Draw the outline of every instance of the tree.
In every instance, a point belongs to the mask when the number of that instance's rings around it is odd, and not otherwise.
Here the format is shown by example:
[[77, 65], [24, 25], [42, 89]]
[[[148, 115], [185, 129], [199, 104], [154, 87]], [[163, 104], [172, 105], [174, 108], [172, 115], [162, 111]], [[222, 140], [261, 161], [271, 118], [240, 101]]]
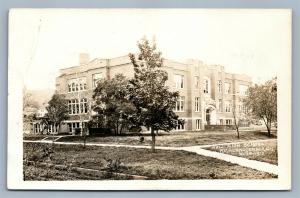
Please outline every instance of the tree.
[[275, 77], [274, 79], [267, 81], [265, 84], [259, 85], [256, 84], [254, 87], [250, 87], [248, 90], [248, 97], [245, 99], [245, 103], [248, 108], [253, 116], [264, 121], [265, 124], [268, 132], [268, 135], [270, 138], [271, 134], [271, 130], [272, 122], [277, 122], [277, 80]]
[[167, 73], [161, 69], [163, 65], [163, 60], [161, 56], [161, 52], [157, 52], [155, 42], [150, 46], [149, 42], [145, 37], [137, 44], [140, 52], [136, 57], [134, 54], [128, 54], [134, 67], [134, 78], [129, 81], [129, 85], [130, 99], [136, 108], [136, 121], [137, 125], [141, 125], [151, 129], [152, 142], [151, 147], [152, 152], [155, 152], [155, 131], [162, 130], [169, 131], [177, 127], [178, 124], [183, 124], [183, 120], [178, 119], [178, 117], [173, 111], [174, 108], [179, 95], [179, 92], [171, 92], [165, 84], [168, 79]]
[[133, 115], [135, 111], [133, 104], [129, 100], [129, 96], [127, 87], [128, 85], [128, 80], [121, 74], [117, 74], [114, 78], [110, 79], [104, 79], [100, 81], [94, 91], [93, 98], [95, 102], [95, 105], [93, 105], [93, 111], [98, 113], [93, 116], [93, 120], [95, 120], [97, 124], [106, 128], [110, 128], [114, 130], [115, 136], [121, 134], [124, 129], [129, 129], [132, 125]]
[[35, 111], [37, 110], [39, 106], [37, 102], [37, 101], [34, 100], [31, 93], [24, 86], [23, 91], [23, 130], [25, 131], [29, 131], [31, 130], [31, 126], [33, 121], [36, 120], [36, 115]]
[[66, 120], [69, 118], [67, 102], [62, 95], [56, 94], [54, 94], [51, 99], [48, 103], [48, 105], [46, 108], [47, 112], [45, 115], [47, 122], [46, 122], [48, 126], [51, 125], [55, 126], [59, 131], [60, 126], [62, 121]]
[[235, 128], [236, 128], [237, 136], [238, 140], [240, 138], [239, 127], [239, 116], [237, 112], [235, 107], [233, 107], [232, 110], [234, 121]]
[[35, 101], [32, 97], [32, 95], [24, 86], [23, 91], [23, 111], [25, 111], [27, 107], [28, 108], [38, 108], [39, 106], [37, 101]]

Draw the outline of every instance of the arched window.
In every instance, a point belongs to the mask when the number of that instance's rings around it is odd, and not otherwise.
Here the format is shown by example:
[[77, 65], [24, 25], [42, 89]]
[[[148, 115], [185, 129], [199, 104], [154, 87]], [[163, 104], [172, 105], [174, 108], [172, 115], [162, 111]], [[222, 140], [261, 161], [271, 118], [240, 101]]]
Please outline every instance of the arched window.
[[71, 92], [75, 92], [82, 91], [87, 89], [86, 78], [84, 77], [80, 77], [82, 78], [76, 78], [69, 80], [68, 85], [68, 91]]

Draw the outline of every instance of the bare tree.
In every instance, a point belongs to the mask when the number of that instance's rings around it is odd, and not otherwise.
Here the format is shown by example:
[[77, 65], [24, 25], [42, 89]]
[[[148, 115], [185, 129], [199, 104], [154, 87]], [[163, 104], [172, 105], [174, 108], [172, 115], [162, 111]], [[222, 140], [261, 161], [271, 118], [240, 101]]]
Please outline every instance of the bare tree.
[[232, 110], [233, 117], [234, 119], [234, 123], [237, 134], [237, 138], [239, 139], [240, 137], [239, 126], [240, 116], [238, 112], [237, 112], [235, 107], [233, 107]]
[[34, 100], [31, 93], [25, 88], [23, 88], [23, 111], [27, 109], [26, 108], [32, 107], [34, 108], [38, 108], [38, 106], [39, 106], [37, 101]]

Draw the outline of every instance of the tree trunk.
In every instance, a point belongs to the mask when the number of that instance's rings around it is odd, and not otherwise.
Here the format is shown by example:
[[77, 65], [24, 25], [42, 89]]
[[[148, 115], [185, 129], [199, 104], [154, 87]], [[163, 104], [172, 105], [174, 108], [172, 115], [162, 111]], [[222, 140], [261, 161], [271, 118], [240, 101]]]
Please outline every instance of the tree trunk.
[[238, 118], [237, 117], [235, 108], [233, 108], [232, 114], [233, 112], [234, 123], [237, 133], [237, 138], [239, 139], [240, 138], [238, 122]]
[[151, 150], [154, 154], [155, 150], [155, 132], [153, 128], [151, 126], [151, 133], [152, 139], [151, 146]]
[[235, 122], [235, 126], [237, 133], [237, 137], [239, 140], [240, 136], [239, 131], [239, 127], [236, 121]]
[[121, 135], [124, 127], [123, 128], [123, 124], [122, 123], [119, 131], [119, 135]]
[[85, 150], [86, 146], [86, 141], [87, 137], [86, 134], [87, 136], [86, 132], [87, 134], [86, 128], [83, 128], [83, 140], [84, 144], [83, 147]]
[[115, 136], [119, 135], [118, 134], [118, 122], [116, 123], [115, 132]]
[[271, 122], [269, 122], [267, 123], [268, 137], [271, 137]]
[[271, 122], [270, 123], [267, 119], [267, 122], [263, 117], [263, 120], [267, 128], [268, 136], [269, 137], [271, 137], [271, 127], [269, 126]]

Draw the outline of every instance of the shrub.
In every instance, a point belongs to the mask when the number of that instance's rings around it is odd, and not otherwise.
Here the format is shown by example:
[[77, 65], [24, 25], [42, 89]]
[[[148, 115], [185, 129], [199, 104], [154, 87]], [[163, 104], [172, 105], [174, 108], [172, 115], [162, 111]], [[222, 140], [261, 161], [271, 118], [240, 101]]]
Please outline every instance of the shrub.
[[106, 166], [106, 169], [111, 172], [114, 172], [120, 170], [120, 169], [122, 166], [122, 164], [119, 158], [115, 159], [107, 159], [107, 163], [108, 162]]
[[139, 139], [140, 144], [141, 143], [144, 143], [144, 137], [142, 135]]

